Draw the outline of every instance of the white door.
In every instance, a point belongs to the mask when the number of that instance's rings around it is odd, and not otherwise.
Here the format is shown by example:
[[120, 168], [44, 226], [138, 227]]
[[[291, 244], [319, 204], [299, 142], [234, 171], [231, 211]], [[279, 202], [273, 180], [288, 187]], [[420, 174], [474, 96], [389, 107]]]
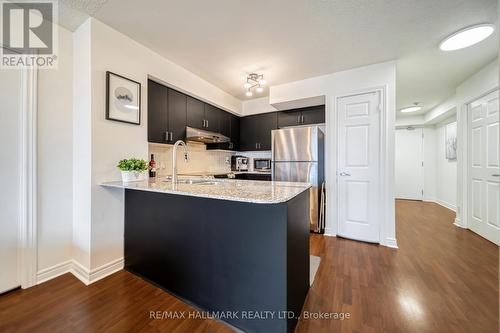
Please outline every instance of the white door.
[[21, 79], [21, 75], [20, 70], [0, 70], [0, 142], [1, 152], [0, 175], [3, 175], [2, 180], [2, 187], [0, 194], [0, 293], [13, 289], [20, 286], [20, 281], [18, 269], [18, 229], [20, 214], [19, 198], [20, 192], [20, 165], [19, 160], [20, 154], [19, 150], [20, 134], [20, 123]]
[[338, 121], [338, 202], [339, 223], [338, 236], [369, 242], [380, 242], [379, 234], [380, 172], [380, 93], [373, 92], [340, 98], [337, 105]]
[[499, 184], [500, 178], [499, 137], [499, 107], [498, 90], [469, 104], [468, 116], [469, 148], [469, 228], [473, 231], [500, 246], [500, 212], [499, 207], [500, 197]]
[[423, 200], [423, 185], [424, 181], [423, 160], [423, 128], [412, 129], [400, 129], [396, 130], [395, 143], [395, 186], [396, 198], [414, 200]]

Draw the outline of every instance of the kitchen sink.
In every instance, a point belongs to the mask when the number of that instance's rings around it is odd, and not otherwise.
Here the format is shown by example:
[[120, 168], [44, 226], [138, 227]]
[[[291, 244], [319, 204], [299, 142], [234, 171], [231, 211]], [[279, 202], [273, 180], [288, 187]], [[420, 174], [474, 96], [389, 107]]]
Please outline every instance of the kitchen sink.
[[[177, 183], [180, 184], [186, 184], [205, 185], [216, 185], [221, 183], [221, 181], [213, 180], [213, 179], [193, 178], [180, 178], [182, 179], [178, 179]], [[171, 182], [171, 179], [167, 179], [166, 182]]]

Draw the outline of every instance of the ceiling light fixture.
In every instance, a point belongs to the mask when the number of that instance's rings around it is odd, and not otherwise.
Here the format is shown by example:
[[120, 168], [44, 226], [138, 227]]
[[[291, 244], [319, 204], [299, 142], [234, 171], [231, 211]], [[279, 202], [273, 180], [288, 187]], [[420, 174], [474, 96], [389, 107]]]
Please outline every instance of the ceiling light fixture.
[[410, 113], [420, 111], [422, 108], [422, 106], [417, 105], [420, 103], [414, 103], [414, 105], [412, 106], [410, 106], [400, 109], [401, 114], [402, 113]]
[[263, 86], [266, 84], [266, 80], [263, 78], [263, 74], [260, 74], [252, 73], [247, 76], [246, 84], [245, 82], [244, 87], [247, 91], [246, 92], [246, 96], [250, 97], [254, 95], [252, 91], [254, 88], [257, 93], [262, 93], [264, 90]]
[[439, 48], [443, 51], [452, 51], [462, 49], [476, 44], [482, 41], [490, 36], [495, 30], [495, 26], [491, 24], [480, 24], [465, 28], [454, 33], [447, 37], [440, 43]]

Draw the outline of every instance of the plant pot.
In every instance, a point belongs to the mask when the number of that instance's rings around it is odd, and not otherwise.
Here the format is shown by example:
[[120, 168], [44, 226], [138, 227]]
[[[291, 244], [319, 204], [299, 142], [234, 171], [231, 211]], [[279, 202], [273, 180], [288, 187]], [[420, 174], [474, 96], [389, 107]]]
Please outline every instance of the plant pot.
[[147, 171], [121, 171], [122, 178], [122, 182], [128, 182], [143, 181], [147, 179]]

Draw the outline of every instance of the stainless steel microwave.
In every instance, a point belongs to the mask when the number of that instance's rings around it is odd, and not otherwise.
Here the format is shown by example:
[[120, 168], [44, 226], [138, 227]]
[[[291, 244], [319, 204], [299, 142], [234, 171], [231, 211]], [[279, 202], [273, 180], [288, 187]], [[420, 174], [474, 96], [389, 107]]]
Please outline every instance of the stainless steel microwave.
[[271, 159], [255, 159], [253, 160], [254, 164], [254, 171], [271, 171]]

